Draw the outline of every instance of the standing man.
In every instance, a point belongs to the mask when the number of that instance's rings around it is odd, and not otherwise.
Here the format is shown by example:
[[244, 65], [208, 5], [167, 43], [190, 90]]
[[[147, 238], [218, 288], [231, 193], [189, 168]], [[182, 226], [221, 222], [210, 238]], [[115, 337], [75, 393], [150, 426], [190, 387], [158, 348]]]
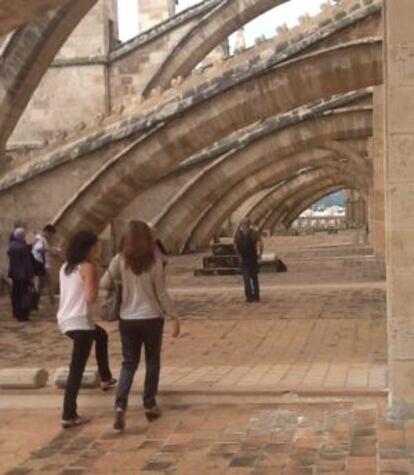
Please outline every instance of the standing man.
[[234, 248], [241, 260], [241, 265], [245, 290], [246, 302], [260, 302], [260, 294], [258, 272], [259, 274], [259, 259], [261, 258], [263, 251], [263, 242], [259, 233], [259, 232], [252, 228], [250, 220], [246, 218], [241, 222], [239, 229], [236, 233], [234, 239]]
[[59, 248], [52, 247], [50, 243], [52, 238], [56, 232], [55, 226], [51, 224], [47, 224], [43, 229], [42, 233], [36, 235], [32, 248], [32, 253], [34, 260], [34, 269], [36, 277], [36, 291], [40, 296], [42, 289], [46, 287], [51, 305], [55, 304], [54, 288], [51, 276], [51, 259], [58, 257], [61, 252]]
[[26, 241], [26, 234], [23, 228], [17, 227], [13, 233], [13, 239], [10, 240], [7, 254], [9, 258], [9, 277], [12, 281], [12, 287], [11, 298], [13, 317], [19, 321], [29, 321], [29, 316], [31, 308], [31, 303], [29, 297], [30, 286], [33, 276], [32, 260], [30, 253], [30, 248]]

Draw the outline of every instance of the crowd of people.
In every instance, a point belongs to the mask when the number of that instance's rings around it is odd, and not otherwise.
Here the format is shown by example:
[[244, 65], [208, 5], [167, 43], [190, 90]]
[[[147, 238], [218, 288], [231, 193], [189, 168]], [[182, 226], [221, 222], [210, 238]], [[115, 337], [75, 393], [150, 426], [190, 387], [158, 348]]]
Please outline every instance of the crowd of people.
[[33, 240], [27, 239], [27, 232], [23, 223], [17, 222], [9, 238], [9, 244], [7, 253], [9, 258], [9, 270], [8, 275], [12, 283], [11, 297], [13, 317], [17, 320], [23, 322], [28, 322], [31, 311], [38, 310], [39, 299], [41, 291], [46, 290], [50, 300], [51, 305], [55, 305], [55, 294], [51, 274], [51, 261], [56, 258], [60, 258], [61, 254], [61, 249], [51, 246], [51, 239], [55, 235], [56, 231], [55, 227], [51, 224], [46, 225], [41, 233], [34, 236]]
[[[114, 428], [121, 433], [125, 428], [129, 394], [140, 359], [142, 346], [145, 354], [146, 370], [143, 392], [144, 413], [150, 422], [162, 415], [156, 400], [160, 374], [161, 348], [165, 317], [172, 320], [172, 337], [178, 337], [180, 333], [180, 324], [175, 306], [167, 291], [165, 282], [166, 252], [160, 240], [156, 239], [154, 229], [144, 221], [134, 220], [129, 222], [127, 229], [122, 238], [119, 252], [111, 261], [107, 270], [100, 280], [98, 262], [100, 254], [99, 240], [95, 233], [85, 230], [78, 231], [69, 240], [64, 257], [60, 248], [50, 245], [56, 229], [49, 223], [30, 245], [26, 239], [26, 232], [23, 224], [17, 223], [10, 237], [8, 253], [10, 263], [9, 276], [12, 281], [12, 302], [13, 316], [20, 321], [28, 321], [30, 310], [38, 305], [38, 296], [43, 289], [47, 290], [51, 304], [54, 305], [54, 290], [50, 271], [52, 258], [64, 260], [59, 273], [59, 306], [57, 312], [57, 321], [61, 333], [72, 341], [72, 351], [64, 397], [62, 416], [62, 428], [75, 427], [90, 421], [78, 414], [77, 399], [85, 368], [94, 343], [97, 364], [103, 391], [116, 386]], [[260, 302], [258, 272], [258, 261], [263, 251], [263, 244], [258, 233], [252, 229], [249, 220], [244, 220], [234, 239], [234, 247], [241, 260], [247, 302]], [[108, 335], [105, 329], [96, 323], [95, 318], [100, 312], [96, 305], [100, 288], [108, 294], [114, 294], [115, 288], [120, 288], [119, 304], [115, 308], [119, 329], [123, 358], [119, 381], [114, 378], [110, 368], [108, 345]]]

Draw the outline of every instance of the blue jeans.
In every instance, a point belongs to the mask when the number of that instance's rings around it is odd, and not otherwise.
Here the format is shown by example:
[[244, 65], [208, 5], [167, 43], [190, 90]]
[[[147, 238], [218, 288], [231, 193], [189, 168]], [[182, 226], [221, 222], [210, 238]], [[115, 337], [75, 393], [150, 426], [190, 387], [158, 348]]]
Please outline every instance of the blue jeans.
[[251, 301], [260, 301], [260, 292], [259, 285], [258, 270], [257, 266], [242, 265], [242, 272], [244, 284], [246, 300]]

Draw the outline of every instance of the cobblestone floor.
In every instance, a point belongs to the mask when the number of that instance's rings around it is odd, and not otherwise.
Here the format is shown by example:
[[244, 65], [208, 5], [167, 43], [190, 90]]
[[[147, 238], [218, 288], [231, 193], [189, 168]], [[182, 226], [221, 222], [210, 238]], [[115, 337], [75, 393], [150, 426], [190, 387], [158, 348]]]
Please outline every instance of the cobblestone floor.
[[[326, 391], [337, 389], [345, 391], [371, 390], [379, 394], [387, 387], [386, 352], [385, 285], [381, 265], [371, 257], [369, 248], [356, 244], [349, 233], [331, 237], [278, 238], [266, 241], [267, 252], [277, 251], [289, 265], [288, 274], [262, 275], [263, 298], [260, 304], [244, 304], [240, 277], [193, 278], [192, 270], [201, 263], [201, 255], [174, 258], [169, 267], [170, 286], [182, 316], [183, 334], [174, 341], [167, 326], [163, 344], [162, 401], [166, 405], [163, 419], [149, 425], [134, 404], [130, 410], [127, 433], [119, 437], [111, 431], [113, 394], [94, 396], [86, 390], [80, 404], [84, 414], [94, 418], [90, 425], [71, 431], [61, 431], [58, 423], [62, 393], [52, 388], [37, 391], [19, 406], [15, 392], [0, 391], [0, 403], [9, 410], [0, 411], [0, 473], [11, 475], [36, 474], [80, 474], [133, 473], [193, 475], [226, 474], [317, 475], [414, 474], [414, 424], [388, 423], [385, 417], [385, 400], [380, 396], [365, 402], [337, 402], [260, 405], [214, 405], [212, 396], [208, 404], [173, 405], [178, 400], [168, 396], [168, 389], [183, 391], [194, 388], [209, 394], [226, 390], [255, 391], [262, 389], [297, 391]], [[57, 367], [67, 364], [70, 344], [57, 330], [53, 311], [46, 307], [27, 324], [12, 322], [7, 299], [0, 300], [0, 367], [43, 366], [52, 372]], [[116, 373], [120, 365], [120, 346], [116, 323], [104, 323], [110, 335], [111, 362]], [[134, 391], [142, 384], [142, 368], [138, 373]], [[89, 397], [100, 404], [85, 404]]]
[[[384, 292], [382, 288], [354, 288], [282, 290], [266, 287], [261, 304], [249, 305], [242, 302], [239, 289], [201, 288], [194, 290], [181, 289], [174, 292], [183, 318], [183, 334], [179, 339], [173, 340], [167, 327], [164, 340], [162, 385], [184, 385], [195, 384], [205, 386], [282, 386], [292, 388], [303, 387], [384, 387], [386, 375], [386, 346]], [[0, 321], [0, 367], [41, 366], [53, 371], [57, 367], [67, 364], [71, 342], [60, 335], [52, 316], [46, 319], [40, 315], [29, 325], [6, 320]], [[110, 335], [110, 352], [112, 365], [116, 370], [121, 364], [121, 350], [116, 323], [104, 323]]]
[[149, 425], [138, 411], [131, 411], [128, 415], [126, 432], [120, 436], [111, 430], [112, 415], [108, 411], [94, 410], [87, 414], [93, 417], [91, 424], [69, 431], [61, 431], [56, 424], [45, 424], [45, 420], [52, 420], [58, 417], [57, 411], [29, 412], [15, 412], [2, 415], [0, 425], [0, 472], [7, 475], [44, 474], [78, 475], [85, 474], [124, 474], [231, 475], [375, 475], [408, 475], [414, 472], [414, 422], [387, 422], [385, 416], [385, 403], [357, 403], [277, 405], [269, 406], [185, 406], [165, 408], [163, 418]]
[[[303, 388], [384, 388], [386, 384], [386, 355], [385, 286], [374, 271], [369, 281], [358, 282], [358, 267], [342, 269], [343, 263], [336, 264], [335, 273], [342, 273], [342, 282], [330, 279], [332, 272], [315, 270], [315, 275], [307, 274], [307, 284], [300, 283], [303, 273], [295, 271], [284, 274], [263, 274], [262, 302], [258, 304], [245, 304], [239, 276], [191, 278], [198, 285], [189, 287], [185, 284], [200, 256], [183, 257], [186, 261], [184, 273], [182, 261], [174, 259], [170, 265], [170, 282], [182, 319], [183, 334], [178, 340], [172, 339], [167, 325], [163, 346], [163, 360], [162, 387], [196, 385], [203, 388], [248, 387], [262, 387], [294, 389]], [[0, 305], [0, 367], [41, 366], [53, 372], [55, 368], [67, 364], [71, 341], [62, 337], [57, 328], [54, 312], [47, 308], [38, 315], [34, 315], [31, 323], [17, 323], [10, 318], [8, 301], [4, 298]], [[110, 352], [112, 366], [116, 372], [121, 362], [121, 349], [116, 323], [103, 323], [110, 335]], [[339, 246], [312, 248], [314, 253], [336, 250], [345, 253], [353, 247], [342, 245], [343, 236], [338, 236]], [[305, 244], [314, 243], [314, 235], [299, 239], [300, 247], [296, 244], [291, 252], [309, 251]], [[277, 238], [284, 240], [284, 248], [288, 251], [293, 238]], [[352, 258], [363, 267], [365, 255]], [[288, 284], [280, 283], [287, 275], [292, 281]], [[266, 247], [276, 246], [271, 239]]]

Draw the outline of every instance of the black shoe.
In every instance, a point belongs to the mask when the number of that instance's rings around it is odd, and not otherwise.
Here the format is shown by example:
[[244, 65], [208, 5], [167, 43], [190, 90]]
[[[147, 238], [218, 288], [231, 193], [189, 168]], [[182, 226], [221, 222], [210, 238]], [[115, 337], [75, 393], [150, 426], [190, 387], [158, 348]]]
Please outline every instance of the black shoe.
[[254, 302], [260, 302], [260, 297], [256, 297], [254, 300]]
[[245, 302], [248, 303], [252, 303], [253, 301], [254, 300], [250, 298], [246, 298]]
[[161, 417], [161, 410], [157, 407], [159, 406], [154, 406], [153, 408], [149, 409], [145, 409], [145, 416], [149, 422], [151, 422]]
[[61, 424], [63, 429], [66, 429], [80, 426], [89, 423], [90, 421], [89, 419], [78, 416], [74, 417], [76, 418], [66, 420], [62, 418]]
[[110, 380], [103, 382], [100, 383], [100, 388], [101, 386], [102, 391], [106, 391], [111, 388], [115, 386], [117, 384], [117, 380], [115, 378], [111, 378]]
[[114, 424], [113, 425], [113, 429], [118, 432], [123, 432], [125, 429], [125, 411], [119, 408], [116, 409]]

